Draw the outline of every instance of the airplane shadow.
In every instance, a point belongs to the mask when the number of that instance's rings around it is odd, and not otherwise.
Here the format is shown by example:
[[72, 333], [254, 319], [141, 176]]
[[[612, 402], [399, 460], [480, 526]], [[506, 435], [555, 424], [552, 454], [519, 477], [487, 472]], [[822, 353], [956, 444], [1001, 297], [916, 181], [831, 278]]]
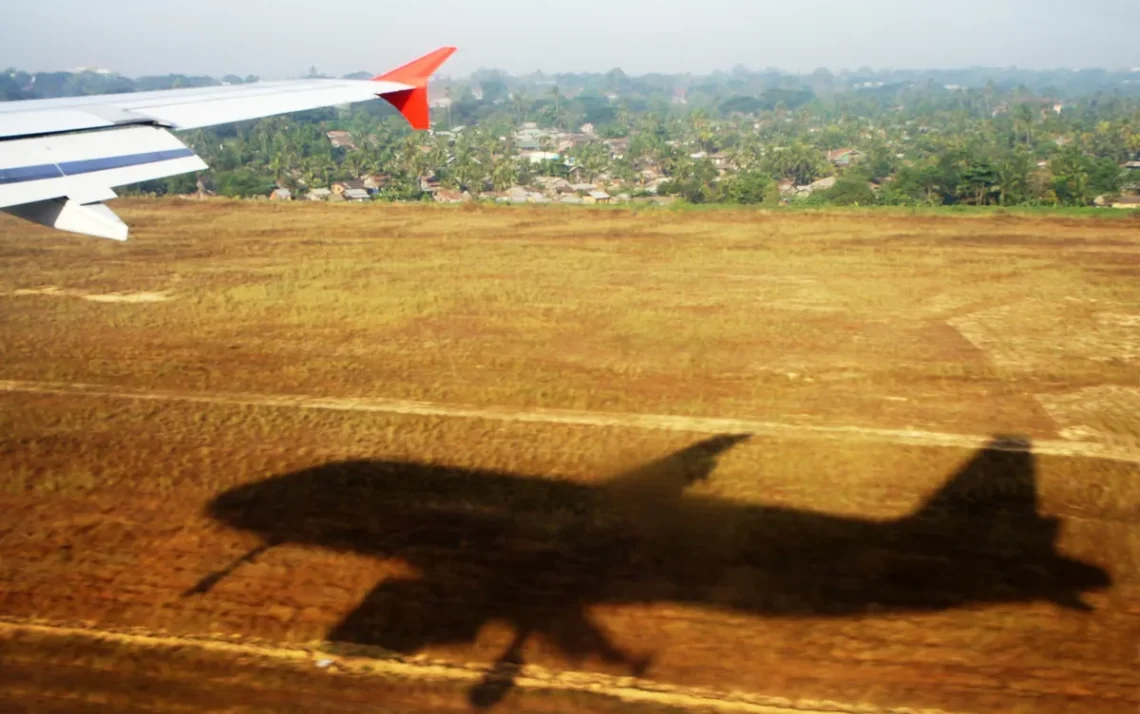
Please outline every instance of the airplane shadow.
[[719, 456], [748, 436], [727, 435], [710, 438], [597, 486], [516, 474], [391, 461], [357, 461], [333, 463], [238, 487], [215, 497], [206, 508], [212, 519], [261, 536], [264, 544], [204, 579], [186, 594], [204, 594], [236, 567], [277, 544], [303, 544], [405, 561], [420, 573], [414, 578], [383, 580], [327, 635], [330, 641], [374, 646], [400, 653], [413, 653], [430, 645], [472, 643], [487, 622], [510, 624], [515, 638], [469, 699], [475, 707], [491, 706], [509, 691], [523, 662], [523, 645], [532, 637], [542, 637], [572, 661], [594, 656], [641, 676], [651, 658], [622, 650], [589, 616], [588, 607], [599, 603], [684, 603], [773, 617], [850, 616], [899, 611], [934, 611], [980, 603], [1049, 601], [1074, 610], [1089, 610], [1080, 594], [1112, 586], [1105, 569], [1061, 556], [1055, 546], [1061, 522], [1038, 514], [1035, 463], [1027, 442], [1000, 436], [983, 449], [912, 514], [895, 520], [871, 520], [738, 502], [687, 492], [688, 485], [711, 476]]

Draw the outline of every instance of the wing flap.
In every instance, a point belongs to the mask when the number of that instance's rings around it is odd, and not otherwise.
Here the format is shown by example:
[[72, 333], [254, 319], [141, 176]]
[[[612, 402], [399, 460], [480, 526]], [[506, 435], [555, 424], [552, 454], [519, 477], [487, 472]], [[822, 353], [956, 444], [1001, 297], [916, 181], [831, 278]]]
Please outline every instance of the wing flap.
[[0, 159], [0, 208], [65, 197], [84, 203], [106, 200], [114, 187], [205, 169], [207, 165], [170, 132], [157, 127], [141, 126], [90, 133], [70, 134], [5, 142]]
[[61, 198], [31, 203], [0, 209], [11, 214], [27, 220], [64, 231], [121, 241], [127, 240], [129, 230], [127, 225], [108, 207], [100, 203], [84, 205], [78, 201]]

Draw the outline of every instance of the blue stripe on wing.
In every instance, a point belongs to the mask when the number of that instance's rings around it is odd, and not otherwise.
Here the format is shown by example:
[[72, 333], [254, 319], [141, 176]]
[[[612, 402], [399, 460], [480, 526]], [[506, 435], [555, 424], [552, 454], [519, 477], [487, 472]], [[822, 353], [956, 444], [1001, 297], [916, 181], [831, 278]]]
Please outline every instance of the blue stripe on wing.
[[141, 165], [174, 159], [193, 157], [195, 152], [188, 148], [166, 150], [126, 155], [40, 165], [8, 168], [0, 168], [0, 185], [80, 175], [95, 172]]

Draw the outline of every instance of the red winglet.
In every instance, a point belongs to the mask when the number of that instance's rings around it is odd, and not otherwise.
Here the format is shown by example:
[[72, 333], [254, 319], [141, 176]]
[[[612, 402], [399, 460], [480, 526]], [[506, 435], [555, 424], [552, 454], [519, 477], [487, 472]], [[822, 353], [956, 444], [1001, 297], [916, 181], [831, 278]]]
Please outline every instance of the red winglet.
[[404, 115], [414, 129], [425, 130], [430, 128], [430, 118], [427, 87], [430, 76], [456, 51], [456, 47], [444, 47], [385, 74], [375, 77], [373, 81], [389, 81], [410, 85], [414, 88], [383, 95], [385, 99]]

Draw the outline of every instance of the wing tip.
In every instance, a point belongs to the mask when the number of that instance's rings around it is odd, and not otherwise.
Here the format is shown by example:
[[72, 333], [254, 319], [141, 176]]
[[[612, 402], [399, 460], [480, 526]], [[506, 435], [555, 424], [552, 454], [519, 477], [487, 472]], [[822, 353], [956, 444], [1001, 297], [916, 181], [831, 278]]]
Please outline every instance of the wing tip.
[[423, 87], [432, 74], [459, 49], [453, 46], [444, 46], [408, 63], [386, 73], [375, 77], [373, 81], [391, 81], [410, 85], [414, 87]]
[[373, 81], [387, 81], [406, 85], [410, 88], [380, 95], [399, 111], [414, 129], [421, 130], [430, 129], [430, 113], [428, 103], [427, 86], [429, 78], [448, 58], [457, 51], [457, 47], [445, 46], [385, 74], [376, 77]]

